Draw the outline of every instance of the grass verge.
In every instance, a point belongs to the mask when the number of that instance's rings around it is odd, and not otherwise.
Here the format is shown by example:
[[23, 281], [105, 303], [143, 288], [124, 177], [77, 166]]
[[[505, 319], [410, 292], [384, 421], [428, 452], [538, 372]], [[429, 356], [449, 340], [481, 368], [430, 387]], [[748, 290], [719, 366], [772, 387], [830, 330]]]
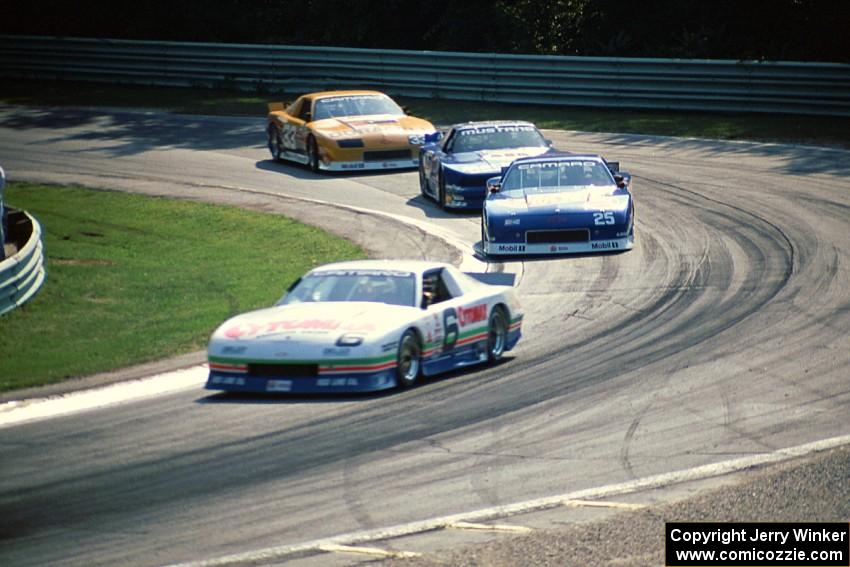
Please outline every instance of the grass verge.
[[[730, 139], [841, 146], [850, 148], [850, 117], [658, 111], [646, 110], [641, 111], [487, 103], [398, 97], [398, 101], [407, 107], [412, 114], [426, 118], [439, 125], [446, 125], [473, 120], [502, 119], [522, 119], [532, 121], [542, 128], [596, 132], [636, 133], [718, 139]], [[227, 90], [147, 87], [93, 83], [18, 81], [4, 86], [0, 101], [9, 104], [59, 106], [63, 105], [153, 108], [174, 112], [199, 114], [265, 116], [267, 101], [294, 100], [294, 94], [261, 94]]]
[[310, 267], [332, 261], [365, 256], [354, 244], [284, 217], [207, 204], [77, 188], [14, 183], [7, 187], [6, 202], [37, 217], [45, 232], [48, 278], [40, 293], [26, 305], [0, 318], [0, 391], [53, 383], [68, 377], [86, 375], [204, 348], [211, 332], [230, 315], [274, 303], [290, 283]]

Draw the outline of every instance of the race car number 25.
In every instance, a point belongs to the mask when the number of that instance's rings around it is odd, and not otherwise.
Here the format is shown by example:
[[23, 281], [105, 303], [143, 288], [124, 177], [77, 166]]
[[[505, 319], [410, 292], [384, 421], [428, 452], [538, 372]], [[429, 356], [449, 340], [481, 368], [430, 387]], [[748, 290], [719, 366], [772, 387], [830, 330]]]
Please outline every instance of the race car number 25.
[[615, 224], [615, 219], [612, 211], [606, 212], [597, 212], [593, 213], [594, 220], [594, 224], [598, 226], [601, 225], [611, 225]]

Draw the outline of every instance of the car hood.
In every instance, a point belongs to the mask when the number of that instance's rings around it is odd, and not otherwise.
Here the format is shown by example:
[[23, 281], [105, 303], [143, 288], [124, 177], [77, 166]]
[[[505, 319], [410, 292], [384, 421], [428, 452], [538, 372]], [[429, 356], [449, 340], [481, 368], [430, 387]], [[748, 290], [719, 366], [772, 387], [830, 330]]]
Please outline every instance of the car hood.
[[455, 153], [451, 161], [444, 163], [446, 167], [465, 174], [477, 174], [491, 172], [495, 175], [500, 173], [503, 167], [510, 165], [517, 158], [537, 156], [549, 151], [549, 147], [525, 147], [523, 148], [515, 148], [495, 150], [482, 150], [471, 152]]
[[249, 312], [227, 320], [214, 333], [212, 339], [216, 342], [239, 342], [290, 341], [303, 344], [333, 344], [342, 334], [351, 333], [362, 335], [366, 341], [371, 337], [380, 337], [413, 321], [421, 312], [418, 308], [367, 302], [326, 302], [322, 303], [304, 303], [280, 306]]
[[310, 127], [315, 132], [333, 139], [358, 138], [386, 135], [405, 135], [432, 133], [436, 130], [431, 123], [425, 120], [410, 116], [378, 115], [370, 115], [368, 116], [358, 116], [334, 118], [319, 120], [310, 123]]
[[532, 214], [538, 213], [545, 214], [556, 211], [565, 212], [581, 212], [601, 210], [619, 211], [623, 210], [628, 206], [630, 195], [613, 186], [609, 187], [588, 186], [574, 188], [568, 191], [542, 194], [527, 194], [499, 193], [491, 195], [485, 203], [489, 214], [526, 212]]

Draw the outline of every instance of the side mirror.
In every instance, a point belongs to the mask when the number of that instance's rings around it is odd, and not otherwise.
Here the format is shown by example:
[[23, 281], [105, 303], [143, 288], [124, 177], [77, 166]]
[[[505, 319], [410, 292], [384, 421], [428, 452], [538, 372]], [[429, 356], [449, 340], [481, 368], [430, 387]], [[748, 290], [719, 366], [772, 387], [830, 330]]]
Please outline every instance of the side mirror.
[[631, 176], [627, 173], [615, 173], [613, 177], [616, 183], [619, 188], [626, 188], [630, 185]]
[[424, 139], [424, 143], [427, 144], [438, 142], [442, 137], [442, 133], [438, 131], [429, 134], [425, 134]]
[[486, 186], [488, 193], [498, 193], [501, 189], [501, 177], [494, 177], [487, 180]]
[[554, 147], [554, 144], [552, 140], [550, 139], [544, 139], [545, 142], [547, 147], [552, 148]]

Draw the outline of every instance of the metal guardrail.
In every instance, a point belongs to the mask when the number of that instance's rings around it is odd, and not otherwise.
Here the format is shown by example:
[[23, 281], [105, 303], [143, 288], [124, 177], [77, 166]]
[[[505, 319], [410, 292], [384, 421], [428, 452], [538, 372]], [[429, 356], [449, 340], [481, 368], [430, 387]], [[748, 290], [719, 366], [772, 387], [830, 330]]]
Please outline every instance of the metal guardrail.
[[0, 261], [5, 260], [5, 252], [4, 245], [6, 241], [5, 235], [6, 229], [6, 212], [4, 198], [5, 200], [5, 172], [1, 166], [0, 169]]
[[41, 227], [37, 220], [24, 211], [9, 209], [7, 216], [9, 241], [15, 241], [19, 246], [18, 252], [0, 262], [0, 316], [22, 305], [33, 297], [40, 289], [46, 278], [46, 272], [44, 266], [43, 243]]
[[259, 91], [283, 91], [291, 93], [350, 87], [374, 87], [396, 95], [447, 99], [571, 106], [804, 114], [850, 116], [850, 64], [830, 63], [546, 56], [265, 45], [193, 43], [20, 36], [0, 36], [0, 75], [7, 77], [111, 82], [143, 85], [225, 87]]

